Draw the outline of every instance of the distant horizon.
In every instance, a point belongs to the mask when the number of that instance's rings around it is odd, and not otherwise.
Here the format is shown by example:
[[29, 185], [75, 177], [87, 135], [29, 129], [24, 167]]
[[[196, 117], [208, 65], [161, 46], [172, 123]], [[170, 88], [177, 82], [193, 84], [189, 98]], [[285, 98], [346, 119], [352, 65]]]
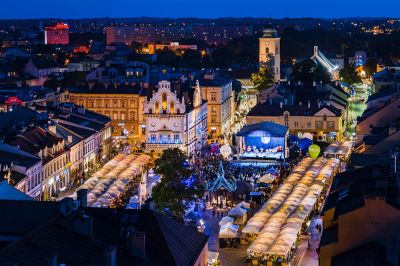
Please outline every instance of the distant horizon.
[[247, 16], [239, 17], [230, 16], [212, 17], [168, 17], [146, 16], [119, 17], [104, 16], [106, 17], [44, 17], [28, 17], [24, 18], [20, 17], [10, 18], [1, 18], [0, 16], [0, 21], [11, 20], [61, 20], [59, 21], [66, 20], [80, 20], [103, 19], [148, 19], [171, 20], [182, 20], [189, 19], [208, 20], [231, 19], [263, 19], [282, 20], [289, 19], [296, 20], [307, 19], [328, 20], [332, 20], [339, 19], [337, 20], [354, 19], [364, 19], [371, 20], [378, 19], [376, 20], [391, 19], [399, 19], [400, 21], [400, 17], [384, 17], [386, 16], [378, 17], [363, 16], [343, 17], [251, 17]]
[[46, 0], [15, 0], [13, 1], [3, 1], [1, 19], [72, 19], [109, 18], [126, 18], [149, 17], [184, 18], [214, 19], [223, 17], [240, 18], [246, 17], [253, 18], [271, 18], [275, 19], [292, 18], [340, 19], [353, 18], [399, 18], [400, 1], [394, 0], [383, 0], [379, 3], [371, 0], [364, 0], [361, 5], [358, 1], [346, 0], [325, 1], [317, 0], [285, 0], [268, 2], [264, 0], [249, 0], [244, 2], [240, 0], [172, 0], [168, 1], [162, 0], [145, 1], [125, 0], [115, 0], [111, 1], [105, 0], [66, 0], [62, 1]]

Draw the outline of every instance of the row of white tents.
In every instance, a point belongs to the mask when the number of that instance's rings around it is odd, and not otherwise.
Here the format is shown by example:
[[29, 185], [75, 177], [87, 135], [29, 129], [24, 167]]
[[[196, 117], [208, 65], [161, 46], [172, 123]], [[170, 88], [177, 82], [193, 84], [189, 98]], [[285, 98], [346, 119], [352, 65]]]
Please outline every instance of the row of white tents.
[[288, 257], [301, 231], [302, 226], [317, 201], [326, 181], [333, 173], [337, 164], [337, 160], [321, 158], [314, 160], [310, 158], [305, 158], [294, 168], [292, 172], [285, 181], [272, 196], [250, 220], [242, 231], [242, 233], [258, 236], [247, 250], [248, 255], [257, 256], [279, 256], [284, 259]]
[[144, 168], [150, 158], [148, 155], [137, 155], [131, 154], [129, 155], [119, 154], [108, 162], [98, 171], [82, 185], [78, 189], [88, 189], [88, 205], [94, 207], [108, 207], [113, 200], [119, 196], [129, 182], [132, 177], [141, 172]]
[[329, 158], [340, 158], [347, 159], [350, 155], [352, 150], [353, 144], [353, 142], [352, 141], [338, 142], [334, 141], [336, 142], [333, 142], [326, 148], [323, 155]]
[[250, 203], [248, 203], [244, 201], [243, 201], [237, 205], [228, 212], [228, 216], [223, 217], [219, 223], [220, 229], [219, 234], [219, 238], [237, 238], [238, 236], [239, 225], [244, 224], [247, 220], [248, 215], [248, 211], [250, 208]]

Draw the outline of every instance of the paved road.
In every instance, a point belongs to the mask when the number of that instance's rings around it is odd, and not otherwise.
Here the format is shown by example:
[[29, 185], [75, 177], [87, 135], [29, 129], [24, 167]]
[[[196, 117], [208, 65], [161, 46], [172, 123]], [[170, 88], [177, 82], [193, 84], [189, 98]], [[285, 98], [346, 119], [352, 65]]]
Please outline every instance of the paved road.
[[353, 121], [353, 123], [347, 126], [346, 131], [346, 136], [351, 136], [355, 133], [355, 129], [357, 117], [360, 117], [363, 113], [366, 107], [366, 105], [365, 101], [367, 100], [368, 96], [368, 92], [371, 88], [368, 86], [363, 84], [359, 84], [355, 86], [355, 92], [356, 92], [355, 96], [349, 98], [349, 104], [348, 115], [349, 121]]

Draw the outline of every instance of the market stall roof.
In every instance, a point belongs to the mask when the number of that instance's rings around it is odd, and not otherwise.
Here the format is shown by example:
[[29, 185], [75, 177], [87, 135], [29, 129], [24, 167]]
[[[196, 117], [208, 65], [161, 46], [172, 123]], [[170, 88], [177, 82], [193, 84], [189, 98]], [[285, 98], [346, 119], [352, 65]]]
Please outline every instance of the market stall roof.
[[219, 222], [219, 226], [222, 226], [228, 223], [233, 223], [234, 219], [235, 218], [228, 216], [226, 216], [222, 218]]
[[219, 238], [235, 238], [237, 237], [237, 233], [239, 228], [239, 225], [235, 225], [231, 223], [224, 224], [226, 225], [221, 226], [219, 233]]
[[276, 176], [268, 173], [268, 174], [263, 175], [258, 181], [260, 183], [264, 183], [271, 184], [276, 178]]
[[229, 217], [230, 216], [237, 217], [241, 217], [245, 215], [247, 212], [247, 210], [241, 207], [236, 207], [232, 209], [228, 212]]

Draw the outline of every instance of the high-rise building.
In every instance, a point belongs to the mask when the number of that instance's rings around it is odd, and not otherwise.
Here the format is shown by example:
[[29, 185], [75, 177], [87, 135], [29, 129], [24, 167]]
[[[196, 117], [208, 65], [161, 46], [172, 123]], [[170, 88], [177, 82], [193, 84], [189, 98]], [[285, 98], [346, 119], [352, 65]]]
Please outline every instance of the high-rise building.
[[274, 73], [274, 78], [276, 82], [280, 80], [280, 38], [277, 33], [275, 29], [265, 29], [263, 36], [259, 40], [259, 60], [260, 64], [265, 64], [271, 67]]
[[57, 25], [45, 27], [45, 44], [56, 45], [65, 45], [69, 44], [69, 28], [68, 24], [62, 23], [58, 23]]

